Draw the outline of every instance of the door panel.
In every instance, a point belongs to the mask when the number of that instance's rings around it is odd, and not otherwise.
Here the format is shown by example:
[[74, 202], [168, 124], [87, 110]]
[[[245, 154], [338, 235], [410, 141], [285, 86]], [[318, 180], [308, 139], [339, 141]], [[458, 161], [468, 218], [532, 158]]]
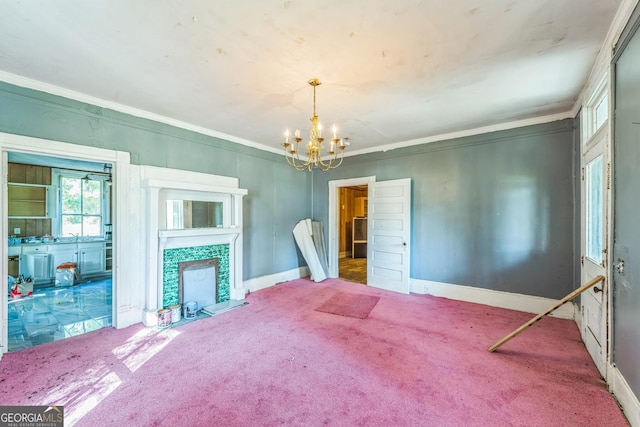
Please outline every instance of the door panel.
[[410, 255], [411, 199], [411, 179], [406, 179], [377, 182], [369, 186], [369, 204], [368, 285], [402, 293], [409, 293]]

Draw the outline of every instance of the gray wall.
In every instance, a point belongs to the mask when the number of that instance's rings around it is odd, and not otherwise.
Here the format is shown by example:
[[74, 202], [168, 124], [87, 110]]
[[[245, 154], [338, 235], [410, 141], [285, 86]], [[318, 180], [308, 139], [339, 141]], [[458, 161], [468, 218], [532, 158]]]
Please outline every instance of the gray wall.
[[[326, 173], [314, 172], [313, 193], [313, 218], [327, 223], [328, 181], [374, 175], [378, 181], [405, 178], [412, 178], [411, 278], [464, 285], [559, 299], [574, 290], [575, 256], [575, 176], [574, 172], [575, 150], [574, 120], [565, 120], [552, 123], [365, 155], [347, 158], [339, 169]], [[357, 149], [357, 140], [350, 147]]]
[[83, 145], [130, 152], [132, 164], [166, 167], [240, 178], [240, 187], [248, 189], [248, 195], [244, 199], [244, 279], [282, 272], [305, 264], [299, 258], [292, 235], [293, 226], [299, 220], [310, 216], [310, 193], [312, 178], [289, 167], [281, 156], [189, 131], [44, 93], [18, 87], [0, 82], [0, 132], [29, 136]]
[[285, 164], [281, 156], [242, 146], [230, 142], [51, 95], [0, 83], [0, 131], [85, 145], [131, 152], [132, 163], [240, 177], [240, 186], [250, 191], [245, 199], [244, 280], [283, 271], [303, 265], [292, 238], [292, 228], [299, 219], [312, 216], [327, 223], [328, 180], [376, 175], [378, 180], [410, 177], [413, 181], [412, 210], [412, 278], [459, 284], [560, 299], [574, 288], [574, 201], [574, 124], [571, 120], [347, 158], [341, 168], [327, 173], [300, 173]]

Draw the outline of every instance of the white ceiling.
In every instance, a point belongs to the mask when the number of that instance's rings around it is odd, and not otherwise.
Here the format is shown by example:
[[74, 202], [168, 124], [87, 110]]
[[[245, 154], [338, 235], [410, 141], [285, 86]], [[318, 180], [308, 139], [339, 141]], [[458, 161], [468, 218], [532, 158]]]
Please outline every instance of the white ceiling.
[[323, 82], [317, 93], [317, 112], [326, 129], [335, 122], [341, 135], [350, 137], [353, 154], [443, 134], [533, 118], [570, 112], [585, 82], [621, 0], [255, 0], [55, 0], [2, 0], [0, 23], [0, 79], [16, 82], [19, 76], [107, 101], [113, 102], [230, 136], [232, 140], [279, 149], [285, 128], [309, 132], [313, 90], [306, 82], [315, 76]]

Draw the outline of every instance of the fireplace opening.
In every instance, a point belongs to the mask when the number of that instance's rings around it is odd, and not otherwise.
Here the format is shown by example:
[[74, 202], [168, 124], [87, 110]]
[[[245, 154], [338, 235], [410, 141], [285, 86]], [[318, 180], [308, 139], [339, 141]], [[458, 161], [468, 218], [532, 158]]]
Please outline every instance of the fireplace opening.
[[210, 258], [206, 259], [178, 262], [178, 294], [179, 304], [184, 305], [184, 303], [195, 301], [200, 309], [217, 304], [219, 292], [218, 282], [218, 258]]

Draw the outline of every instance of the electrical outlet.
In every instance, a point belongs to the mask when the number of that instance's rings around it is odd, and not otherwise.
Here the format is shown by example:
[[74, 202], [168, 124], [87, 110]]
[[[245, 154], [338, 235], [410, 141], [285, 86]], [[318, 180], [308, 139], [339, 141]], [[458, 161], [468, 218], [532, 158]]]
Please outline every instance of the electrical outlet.
[[21, 233], [21, 229], [19, 228], [14, 228], [13, 233], [16, 235]]

